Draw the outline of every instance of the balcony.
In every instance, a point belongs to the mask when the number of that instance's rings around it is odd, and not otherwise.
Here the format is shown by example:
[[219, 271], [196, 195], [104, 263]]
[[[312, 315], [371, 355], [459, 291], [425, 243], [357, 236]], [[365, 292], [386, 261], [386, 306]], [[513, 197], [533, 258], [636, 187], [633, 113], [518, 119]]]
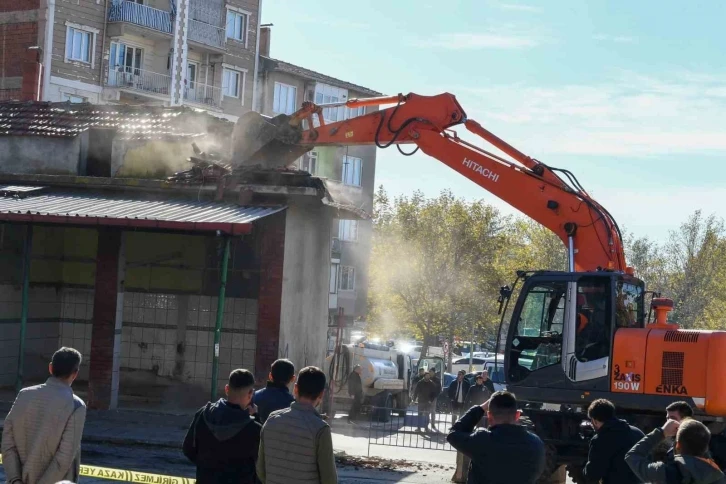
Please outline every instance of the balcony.
[[195, 42], [219, 49], [225, 49], [226, 33], [224, 28], [190, 18], [189, 21], [189, 28], [188, 39]]
[[184, 99], [189, 102], [204, 105], [209, 107], [220, 108], [222, 101], [222, 92], [220, 88], [195, 82], [190, 84], [190, 87], [185, 88], [184, 95]]
[[153, 30], [167, 34], [172, 34], [172, 17], [170, 12], [150, 7], [130, 1], [114, 1], [109, 11], [109, 23], [120, 22], [124, 22]]
[[149, 71], [121, 66], [111, 68], [106, 86], [163, 96], [169, 96], [171, 88], [171, 80], [170, 76]]

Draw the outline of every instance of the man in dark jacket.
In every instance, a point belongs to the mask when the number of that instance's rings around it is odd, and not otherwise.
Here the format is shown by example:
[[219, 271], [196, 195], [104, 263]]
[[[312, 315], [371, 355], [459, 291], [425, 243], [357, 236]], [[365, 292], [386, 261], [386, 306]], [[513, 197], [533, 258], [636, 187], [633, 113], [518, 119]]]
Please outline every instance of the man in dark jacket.
[[493, 381], [489, 378], [488, 370], [484, 369], [481, 373], [481, 375], [483, 379], [483, 385], [487, 387], [491, 393], [492, 395], [496, 392]]
[[461, 416], [464, 405], [466, 402], [466, 398], [470, 388], [469, 382], [464, 378], [466, 373], [464, 370], [460, 370], [457, 375], [457, 379], [451, 382], [447, 390], [449, 399], [451, 403], [452, 413], [457, 419]]
[[421, 423], [424, 418], [428, 417], [431, 422], [431, 426], [435, 431], [436, 404], [436, 400], [440, 391], [440, 387], [432, 380], [431, 373], [426, 373], [423, 380], [422, 380], [416, 385], [415, 396], [418, 403], [418, 426], [417, 430], [421, 431]]
[[351, 423], [358, 417], [363, 399], [363, 389], [361, 377], [362, 369], [361, 365], [356, 365], [348, 378], [348, 390], [349, 396], [353, 397], [353, 401], [349, 413], [348, 422]]
[[493, 395], [494, 391], [490, 391], [489, 387], [485, 385], [483, 374], [478, 374], [476, 378], [476, 384], [469, 389], [466, 401], [466, 408], [469, 408], [474, 405], [480, 405], [485, 402]]
[[614, 404], [606, 399], [598, 399], [591, 404], [588, 410], [588, 415], [596, 433], [590, 442], [588, 461], [583, 471], [584, 476], [587, 482], [598, 482], [602, 480], [602, 484], [635, 484], [641, 482], [633, 473], [624, 460], [625, 453], [644, 436], [643, 432], [624, 421], [616, 418]]
[[[456, 449], [471, 459], [469, 466], [467, 483], [472, 484], [534, 484], [544, 471], [545, 461], [545, 447], [540, 438], [527, 430], [517, 422], [520, 416], [515, 397], [512, 393], [501, 391], [495, 393], [489, 400], [480, 406], [473, 407], [452, 426], [446, 440]], [[490, 429], [473, 429], [486, 413]]]
[[[680, 423], [685, 419], [693, 417], [693, 410], [687, 402], [683, 401], [678, 401], [672, 403], [666, 407], [666, 420], [672, 419]], [[668, 448], [664, 461], [668, 462], [673, 462], [675, 455], [675, 442], [673, 438], [666, 438], [655, 448], [660, 449], [667, 446]], [[658, 452], [654, 450], [654, 455], [659, 458]]]
[[214, 403], [209, 403], [197, 412], [184, 440], [183, 447], [184, 455], [196, 465], [196, 483], [201, 484], [253, 484], [257, 482], [255, 467], [258, 454], [261, 426], [249, 413], [255, 413], [256, 409], [251, 403], [254, 390], [254, 376], [248, 370], [238, 369], [230, 373], [229, 382], [225, 387], [226, 399], [221, 399]]
[[[655, 484], [726, 484], [726, 478], [714, 461], [706, 457], [708, 450], [711, 434], [704, 424], [696, 420], [686, 419], [680, 423], [669, 419], [663, 427], [655, 429], [636, 444], [626, 453], [625, 460], [631, 469], [642, 481]], [[672, 462], [650, 462], [649, 456], [656, 446], [663, 441], [666, 437], [675, 435], [675, 456]]]
[[293, 363], [287, 359], [278, 359], [271, 365], [271, 369], [266, 387], [255, 392], [253, 402], [258, 407], [257, 420], [263, 425], [272, 412], [278, 410], [288, 408], [295, 399], [287, 387], [295, 381], [295, 369]]

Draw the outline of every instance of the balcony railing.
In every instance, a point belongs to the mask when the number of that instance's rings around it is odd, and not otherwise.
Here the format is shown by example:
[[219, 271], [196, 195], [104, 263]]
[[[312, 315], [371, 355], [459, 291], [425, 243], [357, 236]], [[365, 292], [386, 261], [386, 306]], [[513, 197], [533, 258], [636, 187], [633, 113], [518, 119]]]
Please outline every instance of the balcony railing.
[[225, 47], [226, 37], [226, 32], [224, 28], [207, 23], [192, 19], [189, 19], [189, 32], [188, 36], [189, 40], [221, 49]]
[[187, 84], [190, 86], [185, 88], [184, 97], [187, 101], [214, 107], [220, 107], [222, 100], [222, 92], [220, 88], [195, 82]]
[[170, 34], [172, 33], [172, 17], [170, 12], [157, 9], [130, 1], [114, 1], [109, 11], [109, 22], [126, 22]]
[[145, 92], [162, 95], [170, 95], [171, 80], [170, 76], [140, 69], [123, 66], [111, 67], [107, 84], [108, 86]]

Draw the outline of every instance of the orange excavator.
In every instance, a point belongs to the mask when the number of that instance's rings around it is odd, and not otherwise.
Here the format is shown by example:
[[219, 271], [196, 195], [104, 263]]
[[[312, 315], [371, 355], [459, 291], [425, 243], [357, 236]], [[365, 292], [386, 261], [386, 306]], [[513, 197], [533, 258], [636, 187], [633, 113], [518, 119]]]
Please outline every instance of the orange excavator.
[[[502, 288], [499, 301], [502, 317], [499, 340], [504, 346], [504, 366], [507, 388], [528, 404], [524, 411], [535, 430], [548, 445], [548, 474], [565, 464], [577, 483], [587, 455], [587, 443], [580, 434], [588, 403], [603, 397], [615, 402], [621, 416], [647, 432], [663, 422], [667, 404], [684, 399], [693, 407], [697, 417], [710, 427], [715, 439], [723, 437], [723, 419], [726, 415], [726, 381], [717, 369], [726, 367], [726, 331], [682, 330], [666, 320], [674, 302], [645, 290], [645, 285], [626, 264], [621, 230], [609, 212], [589, 195], [570, 171], [550, 166], [524, 154], [467, 117], [454, 95], [446, 93], [434, 96], [412, 94], [347, 101], [323, 106], [307, 102], [295, 114], [266, 118], [254, 112], [242, 117], [235, 128], [235, 159], [253, 165], [286, 165], [316, 146], [369, 145], [385, 148], [395, 144], [404, 155], [401, 145], [411, 145], [452, 168], [555, 233], [568, 248], [568, 271], [520, 271], [514, 284]], [[325, 123], [323, 108], [380, 106], [390, 107], [334, 123]], [[451, 129], [459, 124], [506, 155], [501, 156], [459, 138]], [[514, 293], [519, 294], [511, 308], [509, 302]]]

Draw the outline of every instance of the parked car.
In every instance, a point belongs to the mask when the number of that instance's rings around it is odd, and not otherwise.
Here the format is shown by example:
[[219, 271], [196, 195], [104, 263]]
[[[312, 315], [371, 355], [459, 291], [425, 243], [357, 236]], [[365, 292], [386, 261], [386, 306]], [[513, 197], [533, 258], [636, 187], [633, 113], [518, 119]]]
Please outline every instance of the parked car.
[[[493, 366], [495, 360], [503, 364], [504, 356], [502, 355], [496, 356], [491, 354], [485, 357], [473, 355], [472, 360], [472, 367], [471, 371], [475, 372], [484, 370], [485, 365], [491, 363]], [[469, 365], [470, 361], [469, 357], [460, 357], [452, 360], [452, 366], [449, 372], [455, 375], [461, 370], [469, 373]]]

